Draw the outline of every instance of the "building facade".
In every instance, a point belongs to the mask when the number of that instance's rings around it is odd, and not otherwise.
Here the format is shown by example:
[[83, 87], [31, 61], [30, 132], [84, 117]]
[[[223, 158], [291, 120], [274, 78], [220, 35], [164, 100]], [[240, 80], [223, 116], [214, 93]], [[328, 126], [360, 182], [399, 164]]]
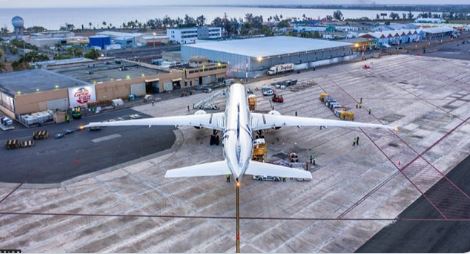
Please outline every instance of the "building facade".
[[167, 29], [167, 35], [170, 41], [179, 43], [180, 44], [191, 44], [196, 43], [197, 40], [214, 40], [222, 38], [222, 27], [192, 27], [190, 28], [175, 28]]
[[149, 65], [139, 65], [133, 62], [122, 60], [106, 60], [82, 63], [72, 63], [61, 65], [49, 65], [48, 69], [38, 69], [15, 72], [0, 75], [0, 110], [14, 119], [18, 119], [20, 115], [29, 114], [49, 110], [54, 111], [58, 110], [63, 111], [76, 105], [86, 107], [89, 103], [108, 104], [114, 99], [120, 98], [126, 100], [130, 95], [143, 96], [147, 94], [153, 94], [194, 87], [200, 85], [204, 85], [223, 80], [226, 74], [226, 65], [212, 63], [208, 63], [198, 66], [189, 66], [179, 69], [172, 69], [168, 71], [155, 70]]
[[288, 63], [294, 64], [296, 69], [307, 69], [317, 66], [329, 64], [347, 60], [353, 56], [352, 46], [350, 43], [282, 36], [266, 37], [237, 40], [232, 40], [213, 42], [209, 42], [192, 45], [183, 45], [181, 48], [182, 61], [186, 62], [195, 57], [204, 57], [214, 62], [228, 63], [228, 75], [232, 77], [243, 78], [250, 78], [264, 75], [269, 68], [276, 65]]

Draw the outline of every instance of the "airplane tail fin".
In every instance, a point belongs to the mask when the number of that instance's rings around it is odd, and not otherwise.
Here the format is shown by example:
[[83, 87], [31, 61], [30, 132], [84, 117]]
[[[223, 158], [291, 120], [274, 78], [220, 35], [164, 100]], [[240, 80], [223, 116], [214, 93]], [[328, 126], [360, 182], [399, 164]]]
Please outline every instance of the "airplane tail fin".
[[253, 175], [269, 176], [284, 177], [290, 177], [297, 178], [312, 179], [312, 176], [310, 172], [303, 169], [295, 168], [291, 168], [267, 163], [263, 163], [255, 161], [250, 161], [249, 167], [244, 174]]
[[232, 174], [228, 167], [225, 161], [216, 161], [218, 162], [213, 162], [201, 164], [180, 168], [169, 170], [165, 173], [165, 178], [189, 177], [211, 176], [226, 175]]

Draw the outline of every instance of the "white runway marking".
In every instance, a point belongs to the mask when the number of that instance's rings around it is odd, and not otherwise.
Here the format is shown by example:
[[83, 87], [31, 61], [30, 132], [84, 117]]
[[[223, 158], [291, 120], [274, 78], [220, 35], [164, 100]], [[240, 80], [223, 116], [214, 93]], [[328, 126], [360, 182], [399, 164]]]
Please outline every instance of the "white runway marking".
[[123, 136], [119, 134], [113, 134], [111, 135], [105, 136], [91, 140], [93, 143], [97, 143], [110, 140], [117, 138], [119, 138]]

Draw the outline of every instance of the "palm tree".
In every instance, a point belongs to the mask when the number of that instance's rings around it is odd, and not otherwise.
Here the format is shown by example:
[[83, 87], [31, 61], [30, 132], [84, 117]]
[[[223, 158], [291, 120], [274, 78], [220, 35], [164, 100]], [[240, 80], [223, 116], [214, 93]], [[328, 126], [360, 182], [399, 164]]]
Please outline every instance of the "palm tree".
[[91, 30], [92, 28], [92, 24], [93, 26], [92, 22], [89, 22], [89, 26]]

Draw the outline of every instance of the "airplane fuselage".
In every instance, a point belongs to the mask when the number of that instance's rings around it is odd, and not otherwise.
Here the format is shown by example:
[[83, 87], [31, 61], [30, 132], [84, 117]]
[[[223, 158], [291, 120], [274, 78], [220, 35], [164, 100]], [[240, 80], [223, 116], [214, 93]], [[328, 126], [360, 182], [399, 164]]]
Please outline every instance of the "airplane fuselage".
[[225, 160], [235, 179], [239, 181], [248, 167], [252, 154], [252, 139], [251, 120], [246, 93], [246, 90], [244, 86], [240, 84], [233, 84], [228, 90], [225, 114], [225, 127], [223, 139]]

